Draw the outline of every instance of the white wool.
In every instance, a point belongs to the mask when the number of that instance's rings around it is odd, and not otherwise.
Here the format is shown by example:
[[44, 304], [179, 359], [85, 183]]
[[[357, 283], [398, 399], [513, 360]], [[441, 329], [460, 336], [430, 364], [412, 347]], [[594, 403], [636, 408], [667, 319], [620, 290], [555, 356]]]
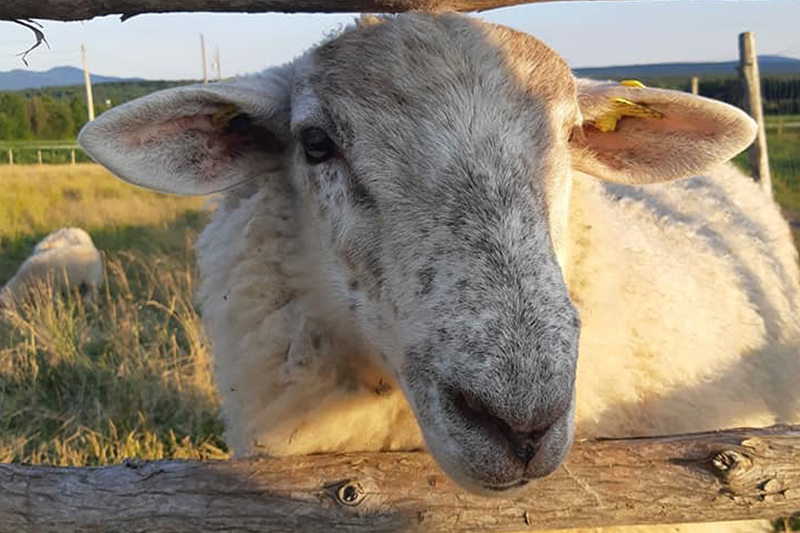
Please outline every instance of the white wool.
[[37, 244], [32, 255], [25, 260], [15, 275], [0, 291], [0, 301], [7, 302], [22, 295], [25, 289], [36, 283], [50, 279], [73, 286], [85, 285], [93, 292], [103, 283], [104, 277], [102, 258], [87, 232], [79, 228], [63, 228], [48, 235]]

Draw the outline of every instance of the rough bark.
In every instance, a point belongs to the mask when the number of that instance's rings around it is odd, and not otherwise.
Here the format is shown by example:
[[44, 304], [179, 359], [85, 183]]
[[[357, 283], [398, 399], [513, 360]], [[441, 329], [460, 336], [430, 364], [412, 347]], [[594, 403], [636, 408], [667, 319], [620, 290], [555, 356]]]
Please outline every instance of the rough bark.
[[0, 19], [45, 19], [65, 21], [84, 20], [103, 15], [121, 15], [125, 18], [145, 13], [184, 12], [250, 12], [362, 12], [385, 13], [419, 10], [438, 10], [477, 11], [520, 4], [545, 2], [558, 0], [227, 0], [223, 1], [217, 0], [3, 0], [0, 4]]
[[311, 456], [209, 463], [168, 461], [89, 468], [62, 468], [0, 464], [0, 531], [20, 533], [237, 531], [242, 532], [379, 532], [424, 531], [428, 532], [495, 531], [643, 523], [669, 523], [785, 516], [800, 509], [800, 426], [755, 430], [745, 429], [679, 436], [577, 442], [565, 466], [509, 499], [488, 499], [466, 494], [447, 479], [427, 455], [420, 453], [383, 453]]

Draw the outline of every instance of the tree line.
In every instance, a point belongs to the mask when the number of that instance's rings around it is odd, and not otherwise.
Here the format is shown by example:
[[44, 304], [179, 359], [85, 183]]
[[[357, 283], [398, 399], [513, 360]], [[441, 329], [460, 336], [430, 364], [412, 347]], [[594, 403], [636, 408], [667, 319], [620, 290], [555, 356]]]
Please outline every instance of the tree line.
[[[68, 86], [5, 92], [0, 92], [0, 141], [47, 140], [62, 140], [75, 139], [78, 133], [88, 119], [88, 114], [84, 86]], [[97, 116], [109, 108], [161, 89], [192, 83], [188, 81], [142, 81], [98, 84], [93, 88], [95, 112]]]
[[[39, 140], [61, 140], [74, 139], [87, 120], [88, 114], [83, 86], [68, 86], [10, 92], [0, 92], [0, 141]], [[99, 114], [113, 106], [161, 89], [192, 83], [191, 81], [140, 81], [101, 84], [95, 85], [95, 113]], [[762, 94], [765, 114], [800, 114], [800, 77], [764, 77], [762, 81]], [[737, 78], [700, 78], [699, 94], [724, 101], [740, 107], [744, 104], [741, 84]], [[654, 78], [644, 80], [648, 85], [689, 91], [690, 81], [685, 79]]]

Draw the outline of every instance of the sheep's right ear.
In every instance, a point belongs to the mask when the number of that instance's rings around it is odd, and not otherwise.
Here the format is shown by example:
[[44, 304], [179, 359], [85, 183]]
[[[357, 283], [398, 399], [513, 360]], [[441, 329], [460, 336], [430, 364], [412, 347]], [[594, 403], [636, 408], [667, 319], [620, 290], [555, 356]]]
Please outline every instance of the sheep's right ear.
[[178, 194], [199, 195], [217, 192], [244, 182], [263, 173], [278, 170], [283, 163], [285, 148], [288, 144], [292, 68], [285, 66], [261, 74], [231, 82], [182, 87], [161, 91], [110, 109], [82, 129], [78, 140], [92, 158], [126, 181], [147, 188]]

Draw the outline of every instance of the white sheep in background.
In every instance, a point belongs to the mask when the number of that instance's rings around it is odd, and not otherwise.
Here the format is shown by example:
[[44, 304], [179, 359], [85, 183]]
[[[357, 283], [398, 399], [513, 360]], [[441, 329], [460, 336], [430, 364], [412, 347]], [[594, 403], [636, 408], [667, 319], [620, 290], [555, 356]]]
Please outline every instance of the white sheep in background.
[[[790, 232], [774, 204], [756, 185], [728, 166], [710, 170], [749, 145], [755, 126], [745, 114], [725, 104], [678, 92], [575, 79], [561, 57], [528, 35], [460, 16], [415, 14], [386, 19], [365, 19], [285, 66], [231, 82], [166, 90], [108, 111], [84, 129], [79, 140], [95, 159], [133, 184], [187, 195], [226, 191], [196, 248], [203, 278], [199, 296], [214, 355], [230, 444], [238, 455], [417, 449], [425, 445], [449, 476], [470, 490], [494, 495], [555, 470], [565, 457], [575, 433], [582, 437], [663, 434], [798, 421], [799, 277]], [[671, 181], [704, 172], [701, 178]]]
[[90, 295], [94, 295], [104, 279], [103, 265], [101, 256], [88, 233], [81, 228], [63, 228], [49, 234], [36, 245], [32, 255], [25, 260], [16, 273], [0, 291], [0, 302], [6, 303], [21, 296], [27, 288], [38, 282], [43, 282], [50, 279], [61, 285], [81, 287], [85, 286]]

